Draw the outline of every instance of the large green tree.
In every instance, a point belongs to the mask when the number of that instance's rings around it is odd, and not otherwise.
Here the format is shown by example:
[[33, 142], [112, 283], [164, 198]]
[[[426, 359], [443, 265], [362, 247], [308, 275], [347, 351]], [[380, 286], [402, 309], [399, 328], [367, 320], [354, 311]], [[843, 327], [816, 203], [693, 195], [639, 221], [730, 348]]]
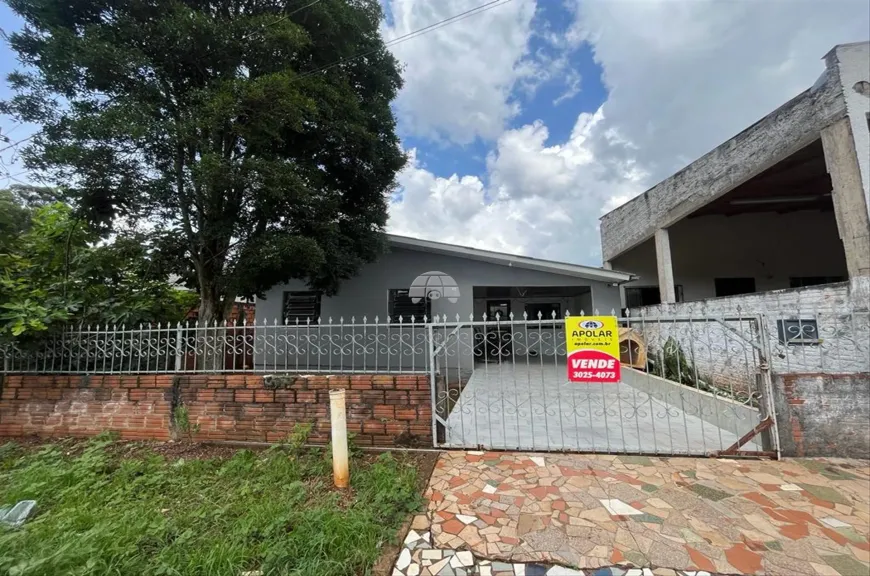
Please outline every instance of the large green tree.
[[399, 145], [390, 104], [401, 85], [400, 69], [377, 31], [382, 14], [378, 0], [100, 0], [81, 2], [62, 0], [4, 0], [27, 24], [9, 38], [25, 69], [8, 77], [17, 94], [5, 103], [5, 111], [24, 121], [41, 123], [44, 128], [24, 154], [26, 165], [61, 185], [84, 215], [109, 230], [114, 222], [149, 221], [167, 256], [179, 255], [201, 296], [200, 318], [206, 322], [226, 316], [236, 296], [252, 296], [291, 278], [305, 279], [313, 287], [331, 292], [382, 251], [388, 198], [405, 158]]

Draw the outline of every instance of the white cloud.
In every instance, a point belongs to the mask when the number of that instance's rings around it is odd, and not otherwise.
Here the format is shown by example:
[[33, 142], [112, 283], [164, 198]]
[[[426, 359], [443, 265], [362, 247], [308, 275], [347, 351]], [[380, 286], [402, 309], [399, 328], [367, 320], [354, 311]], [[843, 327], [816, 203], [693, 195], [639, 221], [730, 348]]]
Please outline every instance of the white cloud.
[[584, 114], [580, 116], [569, 140], [563, 145], [545, 146], [548, 135], [547, 127], [540, 123], [506, 131], [498, 140], [496, 149], [487, 160], [488, 183], [475, 176], [439, 178], [425, 168], [412, 151], [410, 164], [399, 176], [403, 199], [391, 206], [390, 232], [479, 247], [570, 261], [596, 263], [599, 247], [597, 227], [598, 207], [607, 202], [611, 196], [629, 197], [641, 191], [642, 174], [627, 162], [618, 178], [611, 177], [608, 170], [595, 159], [586, 145], [590, 132], [604, 119], [600, 113], [595, 115]]
[[[527, 52], [535, 6], [535, 0], [513, 0], [394, 46], [390, 49], [404, 66], [405, 86], [395, 103], [402, 133], [467, 145], [476, 139], [495, 140], [521, 108], [511, 94], [515, 84], [522, 76], [535, 73], [534, 68], [518, 65]], [[461, 13], [482, 4], [479, 0], [392, 0], [388, 5], [394, 25], [383, 28], [384, 37], [389, 40]]]
[[[405, 53], [407, 86], [397, 106], [401, 124], [414, 127], [416, 134], [435, 134], [454, 142], [466, 143], [475, 137], [498, 138], [483, 175], [438, 177], [415, 159], [398, 177], [405, 197], [391, 207], [390, 231], [445, 241], [599, 265], [598, 217], [731, 137], [811, 85], [825, 68], [821, 58], [835, 44], [868, 39], [870, 8], [865, 0], [746, 2], [654, 0], [632, 1], [572, 0], [576, 21], [564, 37], [551, 37], [549, 44], [566, 52], [587, 41], [603, 69], [610, 95], [597, 115], [581, 114], [568, 141], [547, 147], [547, 127], [538, 123], [501, 131], [515, 112], [509, 88], [532, 89], [553, 72], [526, 53], [530, 2], [491, 29], [479, 25], [441, 39], [433, 47], [411, 40]], [[393, 0], [410, 13], [437, 9], [452, 13], [456, 3], [423, 3], [428, 9], [409, 0]], [[549, 61], [553, 68], [561, 65], [558, 54]]]
[[613, 2], [576, 0], [578, 17], [569, 36], [590, 41], [610, 92], [605, 108], [608, 117], [601, 130], [615, 128], [638, 148], [632, 155], [659, 180], [726, 140], [813, 84], [824, 68], [822, 56], [836, 44], [867, 39], [870, 28], [870, 5], [865, 0], [740, 2], [652, 0]]

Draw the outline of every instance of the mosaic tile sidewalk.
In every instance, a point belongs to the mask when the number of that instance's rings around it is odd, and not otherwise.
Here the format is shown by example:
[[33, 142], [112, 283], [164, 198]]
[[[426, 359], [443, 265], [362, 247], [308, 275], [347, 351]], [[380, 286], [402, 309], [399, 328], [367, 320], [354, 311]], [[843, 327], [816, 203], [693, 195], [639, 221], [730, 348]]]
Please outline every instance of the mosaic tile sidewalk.
[[745, 574], [779, 576], [870, 576], [870, 462], [850, 460], [739, 461], [724, 459], [655, 458], [633, 456], [447, 452], [441, 456], [428, 486], [428, 512], [415, 518], [392, 576], [551, 575], [618, 576]]

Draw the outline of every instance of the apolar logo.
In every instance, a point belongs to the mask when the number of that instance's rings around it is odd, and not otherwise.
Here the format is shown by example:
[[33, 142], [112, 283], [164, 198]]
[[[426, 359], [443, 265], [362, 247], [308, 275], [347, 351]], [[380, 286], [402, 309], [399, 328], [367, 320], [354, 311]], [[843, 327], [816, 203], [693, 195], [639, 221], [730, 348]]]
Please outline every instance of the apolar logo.
[[591, 330], [595, 330], [603, 327], [603, 323], [599, 321], [595, 320], [588, 320], [581, 322], [580, 326], [584, 329]]
[[408, 295], [411, 299], [413, 303], [417, 303], [424, 299], [436, 300], [442, 297], [446, 297], [449, 302], [456, 303], [460, 296], [459, 288], [455, 280], [451, 276], [439, 271], [430, 271], [422, 274], [415, 278], [409, 289]]

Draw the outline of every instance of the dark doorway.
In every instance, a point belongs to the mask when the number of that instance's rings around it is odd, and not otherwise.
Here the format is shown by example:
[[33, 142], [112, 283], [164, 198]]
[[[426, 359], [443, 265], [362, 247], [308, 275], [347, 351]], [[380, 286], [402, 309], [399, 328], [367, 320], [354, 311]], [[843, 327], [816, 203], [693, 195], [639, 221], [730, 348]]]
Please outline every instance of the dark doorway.
[[486, 314], [488, 320], [493, 320], [497, 317], [503, 320], [509, 320], [510, 310], [510, 300], [487, 300], [486, 305]]

